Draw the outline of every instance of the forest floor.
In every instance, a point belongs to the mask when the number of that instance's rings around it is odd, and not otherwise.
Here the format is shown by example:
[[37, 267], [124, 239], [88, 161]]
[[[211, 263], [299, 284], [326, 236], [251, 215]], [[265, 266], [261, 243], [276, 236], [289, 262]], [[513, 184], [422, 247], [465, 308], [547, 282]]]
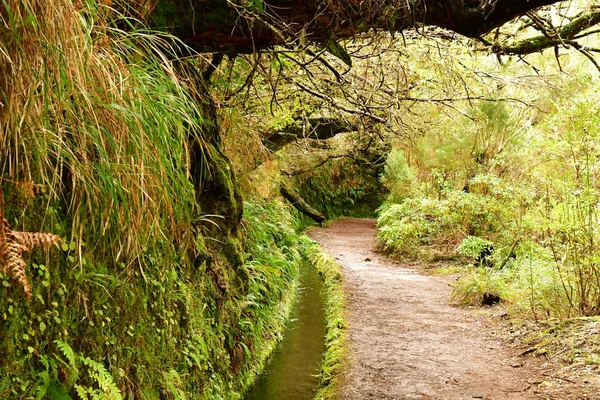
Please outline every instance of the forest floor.
[[465, 309], [450, 304], [450, 287], [453, 277], [430, 274], [431, 266], [418, 262], [398, 263], [376, 251], [376, 220], [343, 219], [333, 223], [327, 228], [315, 228], [309, 232], [309, 236], [320, 243], [325, 251], [334, 256], [343, 269], [347, 295], [350, 355], [340, 399], [440, 399], [449, 400], [474, 399], [600, 399], [598, 386], [561, 377], [558, 366], [531, 355], [522, 355], [528, 351], [522, 346], [508, 343], [503, 323], [499, 315], [504, 314], [501, 308]]

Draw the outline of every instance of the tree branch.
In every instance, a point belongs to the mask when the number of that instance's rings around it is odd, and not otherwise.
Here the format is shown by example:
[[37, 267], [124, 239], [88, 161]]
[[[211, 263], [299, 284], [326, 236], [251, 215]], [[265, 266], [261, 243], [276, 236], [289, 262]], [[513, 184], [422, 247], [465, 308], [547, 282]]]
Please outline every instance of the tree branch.
[[262, 141], [266, 148], [273, 152], [277, 152], [286, 145], [300, 139], [308, 138], [313, 139], [323, 140], [331, 138], [341, 133], [356, 131], [359, 127], [345, 120], [341, 119], [323, 118], [310, 118], [304, 121], [297, 120], [276, 131], [267, 133], [263, 133], [263, 137]]
[[292, 204], [295, 208], [315, 221], [321, 224], [326, 221], [326, 217], [322, 213], [315, 209], [311, 206], [296, 192], [292, 188], [282, 184], [280, 188], [280, 194]]
[[448, 0], [395, 1], [383, 2], [379, 0], [348, 1], [344, 0], [272, 0], [254, 1], [232, 0], [156, 0], [156, 6], [150, 17], [154, 26], [166, 29], [199, 52], [252, 53], [277, 45], [305, 42], [326, 44], [332, 39], [350, 38], [373, 29], [398, 32], [424, 24], [442, 27], [469, 37], [478, 37], [533, 9], [559, 2], [555, 0], [505, 0], [483, 1]]
[[524, 55], [534, 53], [548, 48], [562, 45], [565, 46], [573, 45], [575, 37], [580, 37], [580, 33], [600, 23], [600, 9], [581, 16], [561, 28], [556, 30], [556, 34], [543, 28], [543, 34], [535, 37], [524, 40], [508, 45], [503, 45], [496, 43], [492, 45], [491, 50], [496, 53], [507, 55]]

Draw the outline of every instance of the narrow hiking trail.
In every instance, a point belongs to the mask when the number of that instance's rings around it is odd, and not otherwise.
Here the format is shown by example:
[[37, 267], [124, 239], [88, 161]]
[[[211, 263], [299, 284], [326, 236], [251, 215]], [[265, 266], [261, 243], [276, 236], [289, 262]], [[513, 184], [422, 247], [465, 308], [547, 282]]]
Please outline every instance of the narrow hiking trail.
[[594, 397], [579, 396], [577, 388], [561, 388], [561, 393], [543, 393], [538, 386], [541, 381], [539, 369], [534, 366], [536, 360], [525, 360], [517, 355], [517, 351], [503, 346], [501, 339], [494, 331], [494, 324], [486, 317], [478, 314], [473, 310], [462, 309], [449, 304], [450, 291], [449, 278], [425, 275], [421, 264], [398, 264], [374, 250], [376, 231], [374, 220], [344, 219], [334, 222], [329, 228], [315, 228], [309, 232], [309, 236], [320, 243], [325, 251], [334, 256], [343, 269], [347, 293], [350, 348], [350, 358], [341, 395], [341, 399], [442, 399], [446, 400], [477, 399], [589, 399]]

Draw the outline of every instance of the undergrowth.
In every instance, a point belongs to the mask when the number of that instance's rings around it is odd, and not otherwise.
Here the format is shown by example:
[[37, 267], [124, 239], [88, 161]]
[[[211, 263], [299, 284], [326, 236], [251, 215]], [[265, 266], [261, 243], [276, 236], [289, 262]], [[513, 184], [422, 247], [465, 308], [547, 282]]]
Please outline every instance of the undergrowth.
[[[252, 381], [262, 362], [275, 343], [286, 319], [300, 261], [296, 236], [285, 217], [287, 209], [282, 205], [246, 203], [246, 243], [247, 261], [243, 267], [248, 277], [247, 287], [240, 281], [239, 274], [231, 270], [222, 259], [194, 266], [177, 256], [174, 248], [166, 244], [144, 254], [147, 267], [143, 270], [123, 265], [120, 276], [110, 264], [88, 261], [84, 270], [69, 268], [70, 250], [41, 264], [40, 254], [34, 257], [31, 281], [33, 292], [30, 302], [11, 284], [7, 275], [1, 274], [1, 317], [2, 368], [0, 374], [0, 393], [2, 397], [22, 398], [37, 393], [67, 393], [73, 398], [84, 393], [92, 394], [106, 389], [109, 381], [119, 390], [111, 392], [151, 399], [169, 395], [175, 398], [238, 399]], [[74, 360], [66, 358], [65, 349], [72, 349]]]
[[[383, 200], [382, 187], [377, 178], [377, 171], [371, 166], [363, 166], [352, 160], [333, 160], [328, 163], [326, 167], [317, 168], [294, 179], [294, 188], [307, 202], [325, 215], [330, 220], [342, 217], [374, 217], [374, 211]], [[307, 217], [302, 217], [308, 225], [312, 223]]]

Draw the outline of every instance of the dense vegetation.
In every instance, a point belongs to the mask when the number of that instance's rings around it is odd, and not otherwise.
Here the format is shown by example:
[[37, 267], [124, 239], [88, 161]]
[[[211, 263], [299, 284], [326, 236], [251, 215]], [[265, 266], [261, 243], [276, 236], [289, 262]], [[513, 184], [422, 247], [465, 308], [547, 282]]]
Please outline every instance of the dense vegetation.
[[[202, 107], [175, 74], [175, 64], [150, 54], [166, 55], [169, 49], [160, 37], [144, 31], [117, 29], [113, 11], [96, 2], [74, 5], [69, 0], [50, 3], [12, 2], [8, 13], [3, 13], [2, 54], [10, 60], [2, 62], [2, 205], [3, 226], [0, 317], [0, 398], [65, 398], [76, 393], [81, 398], [119, 398], [128, 395], [138, 398], [239, 398], [274, 345], [293, 291], [300, 253], [290, 211], [281, 202], [257, 200], [245, 202], [243, 233], [219, 239], [210, 237], [221, 217], [197, 207], [194, 183], [189, 180], [187, 143], [192, 140], [204, 145], [205, 122]], [[57, 237], [36, 232], [50, 232], [61, 237], [59, 246], [40, 251], [32, 245], [55, 242]], [[32, 244], [17, 240], [30, 231]], [[217, 173], [206, 164], [204, 175]]]
[[[594, 40], [580, 45], [600, 17], [596, 6], [568, 11], [562, 26], [550, 24], [558, 11], [548, 8], [486, 36], [480, 36], [535, 7], [556, 1], [420, 2], [412, 10], [394, 2], [385, 7], [365, 1], [362, 9], [336, 2], [317, 18], [318, 2], [300, 2], [292, 14], [258, 1], [74, 1], [6, 0], [0, 9], [0, 145], [0, 398], [176, 398], [241, 399], [276, 342], [294, 294], [299, 258], [308, 257], [326, 281], [328, 326], [319, 397], [334, 398], [344, 353], [345, 329], [340, 270], [296, 231], [309, 221], [279, 196], [286, 192], [316, 208], [317, 220], [347, 215], [370, 216], [379, 207], [382, 244], [386, 250], [403, 257], [461, 257], [474, 263], [473, 271], [456, 288], [456, 299], [466, 304], [497, 297], [538, 318], [599, 314], [600, 278], [598, 239], [598, 99]], [[487, 53], [520, 54], [567, 44], [574, 51], [563, 57], [536, 56], [523, 63], [506, 59], [497, 65]], [[422, 22], [447, 28], [479, 39], [467, 40], [436, 28], [393, 35], [409, 27], [422, 28]], [[373, 35], [369, 28], [384, 29], [390, 33]]]
[[[598, 192], [597, 181], [598, 111], [597, 75], [588, 63], [572, 54], [561, 59], [565, 75], [553, 75], [556, 67], [552, 59], [539, 56], [535, 63], [544, 73], [537, 77], [519, 79], [526, 66], [515, 64], [491, 66], [486, 72], [503, 78], [503, 85], [489, 100], [473, 102], [460, 108], [460, 113], [436, 117], [443, 122], [410, 142], [399, 143], [388, 157], [383, 178], [391, 193], [387, 201], [380, 209], [380, 236], [383, 248], [399, 256], [432, 259], [460, 258], [472, 264], [472, 271], [457, 284], [454, 295], [457, 302], [478, 304], [495, 299], [502, 299], [537, 318], [595, 315], [599, 312], [600, 287], [598, 278], [597, 217]], [[528, 104], [497, 100], [509, 96], [526, 100]]]

